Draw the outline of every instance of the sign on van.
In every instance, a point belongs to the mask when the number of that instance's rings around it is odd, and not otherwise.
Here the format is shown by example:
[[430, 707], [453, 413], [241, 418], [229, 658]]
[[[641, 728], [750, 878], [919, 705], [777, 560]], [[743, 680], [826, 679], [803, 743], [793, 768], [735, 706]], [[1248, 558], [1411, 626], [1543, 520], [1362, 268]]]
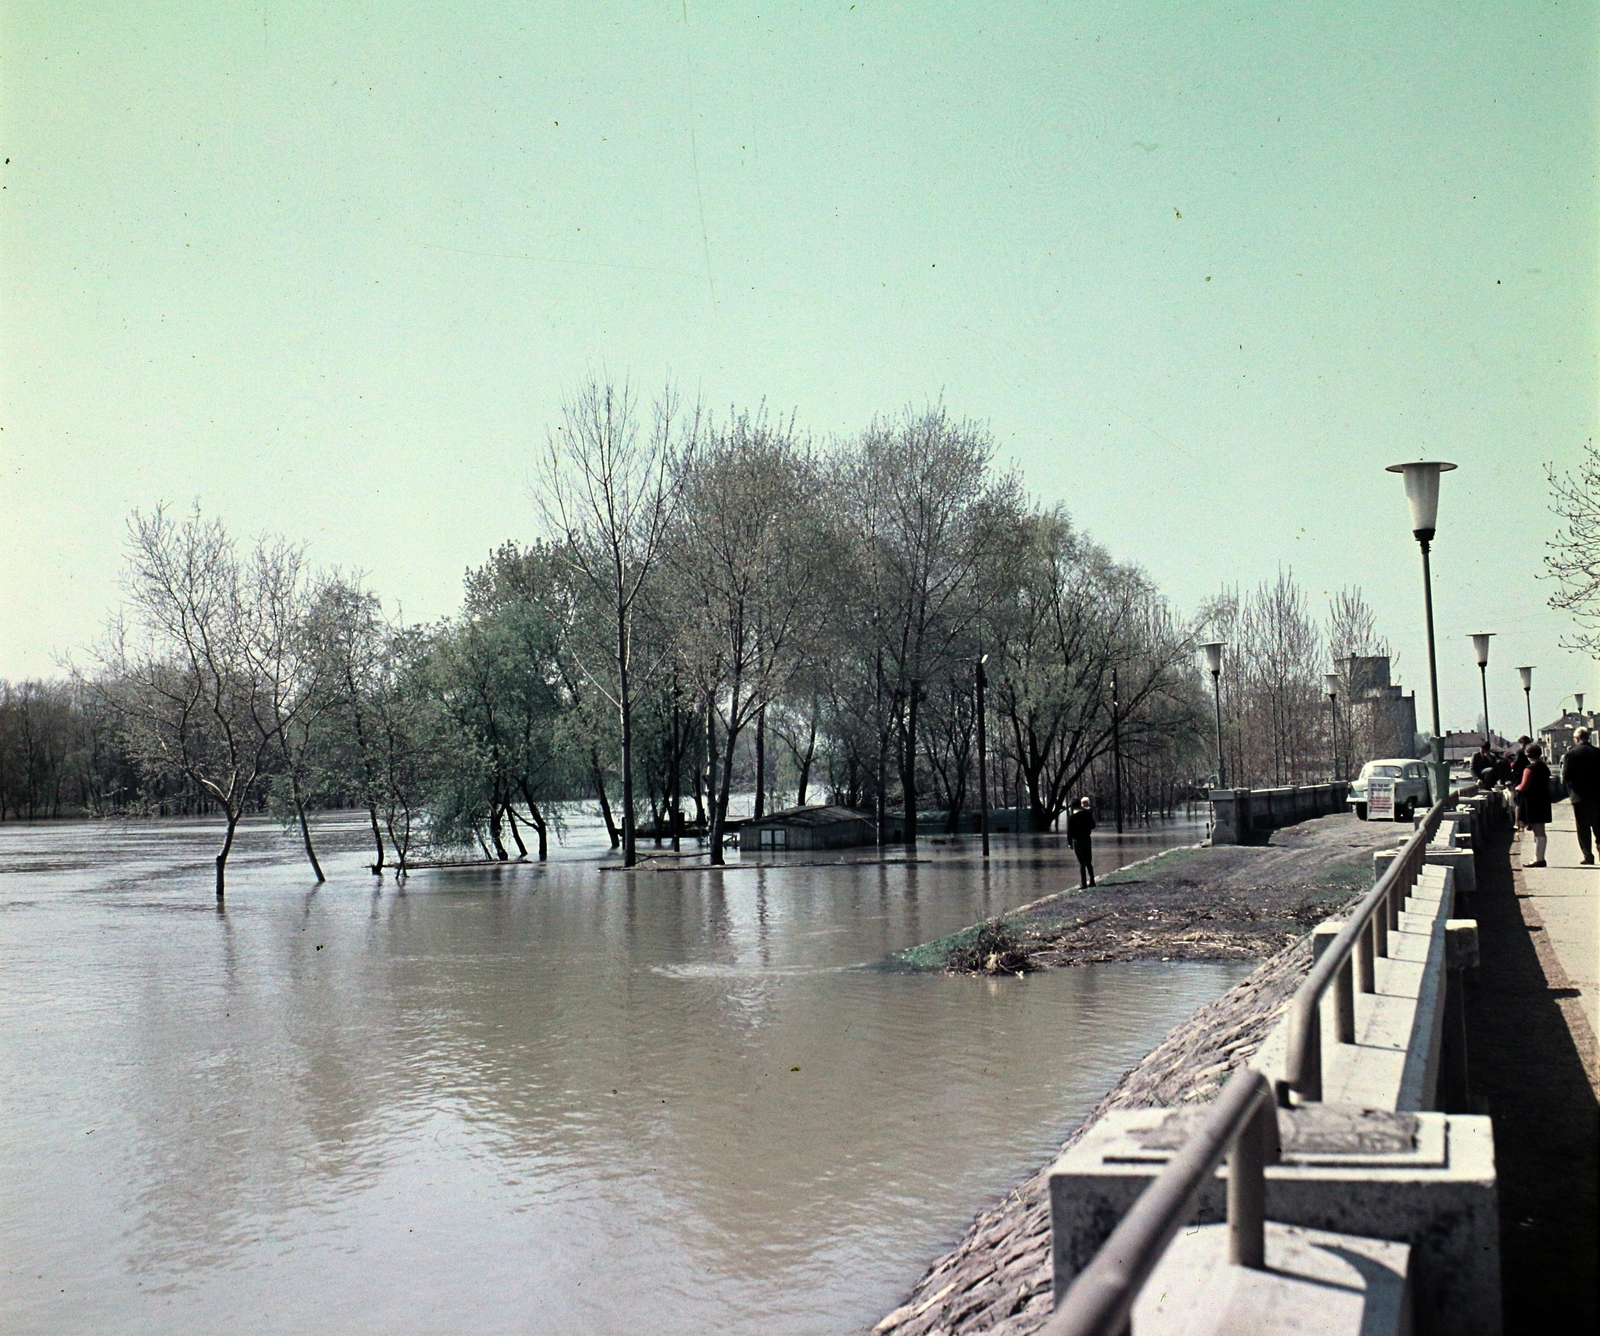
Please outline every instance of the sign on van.
[[1374, 775], [1368, 779], [1368, 819], [1394, 820], [1394, 777]]

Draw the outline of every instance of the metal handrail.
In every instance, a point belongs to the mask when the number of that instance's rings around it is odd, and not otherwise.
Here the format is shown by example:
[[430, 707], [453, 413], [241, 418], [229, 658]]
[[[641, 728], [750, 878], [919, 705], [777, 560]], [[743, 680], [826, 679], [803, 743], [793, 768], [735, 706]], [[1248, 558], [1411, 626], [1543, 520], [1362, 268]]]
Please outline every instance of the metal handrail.
[[1228, 1082], [1203, 1123], [1138, 1198], [1088, 1266], [1075, 1278], [1041, 1336], [1114, 1336], [1127, 1330], [1133, 1304], [1176, 1233], [1190, 1220], [1199, 1194], [1225, 1154], [1229, 1159], [1227, 1202], [1231, 1262], [1256, 1269], [1265, 1268], [1264, 1229], [1265, 1165], [1279, 1160], [1277, 1118], [1272, 1089], [1260, 1071], [1244, 1066]]
[[1375, 958], [1388, 956], [1388, 933], [1398, 930], [1400, 912], [1424, 865], [1427, 850], [1446, 810], [1453, 808], [1460, 794], [1451, 792], [1432, 807], [1399, 854], [1345, 922], [1342, 929], [1316, 962], [1291, 1001], [1285, 1071], [1276, 1085], [1277, 1103], [1289, 1108], [1291, 1091], [1304, 1102], [1319, 1102], [1322, 1098], [1321, 1023], [1320, 1002], [1331, 984], [1335, 987], [1336, 1033], [1339, 1043], [1355, 1042], [1355, 992], [1375, 992]]
[[1288, 1090], [1312, 1100], [1321, 1099], [1320, 1001], [1330, 984], [1338, 981], [1341, 1042], [1353, 1042], [1355, 971], [1363, 991], [1373, 991], [1373, 957], [1387, 955], [1389, 930], [1398, 928], [1400, 907], [1415, 882], [1444, 813], [1478, 786], [1448, 795], [1432, 807], [1402, 851], [1350, 916], [1291, 1002], [1288, 1076], [1274, 1088], [1256, 1068], [1241, 1067], [1227, 1083], [1204, 1122], [1141, 1194], [1090, 1263], [1074, 1280], [1040, 1336], [1126, 1336], [1134, 1303], [1174, 1237], [1192, 1217], [1200, 1192], [1223, 1158], [1228, 1156], [1227, 1214], [1231, 1263], [1257, 1269], [1265, 1268], [1265, 1166], [1280, 1159], [1277, 1108], [1288, 1104]]

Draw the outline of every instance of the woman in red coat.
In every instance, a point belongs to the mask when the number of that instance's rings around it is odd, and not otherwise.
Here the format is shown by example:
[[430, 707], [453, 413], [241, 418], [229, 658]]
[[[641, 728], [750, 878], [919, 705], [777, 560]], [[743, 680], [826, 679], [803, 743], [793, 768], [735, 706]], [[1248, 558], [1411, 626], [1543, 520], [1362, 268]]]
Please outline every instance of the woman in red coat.
[[1521, 803], [1521, 818], [1524, 825], [1533, 831], [1535, 838], [1535, 860], [1531, 863], [1524, 863], [1524, 867], [1546, 867], [1546, 825], [1552, 818], [1550, 795], [1550, 769], [1542, 760], [1542, 749], [1539, 744], [1531, 743], [1526, 748], [1527, 764], [1523, 770], [1517, 790]]

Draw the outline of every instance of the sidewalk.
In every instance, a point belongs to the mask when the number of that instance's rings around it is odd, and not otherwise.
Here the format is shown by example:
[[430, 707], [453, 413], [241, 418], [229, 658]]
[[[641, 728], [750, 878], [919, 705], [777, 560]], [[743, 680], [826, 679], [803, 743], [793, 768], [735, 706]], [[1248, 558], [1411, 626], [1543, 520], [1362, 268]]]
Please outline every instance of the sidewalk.
[[1588, 1022], [1591, 1053], [1595, 1035], [1600, 1033], [1600, 1018], [1597, 1014], [1597, 977], [1600, 973], [1600, 866], [1581, 866], [1575, 821], [1569, 801], [1554, 805], [1552, 822], [1547, 826], [1547, 869], [1527, 868], [1521, 865], [1533, 858], [1533, 838], [1527, 831], [1520, 834], [1512, 854], [1518, 893], [1539, 916], [1547, 942], [1566, 977], [1567, 985], [1577, 991], [1577, 1001]]

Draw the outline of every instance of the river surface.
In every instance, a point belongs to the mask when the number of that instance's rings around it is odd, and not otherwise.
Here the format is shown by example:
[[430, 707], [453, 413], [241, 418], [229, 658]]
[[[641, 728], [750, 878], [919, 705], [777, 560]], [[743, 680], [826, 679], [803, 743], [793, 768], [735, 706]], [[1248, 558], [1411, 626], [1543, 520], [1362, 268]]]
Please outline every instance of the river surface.
[[[1042, 1160], [1074, 1122], [1171, 1027], [1247, 971], [1245, 964], [1104, 964], [1000, 981], [895, 973], [874, 966], [885, 955], [1066, 885], [1070, 852], [1052, 837], [997, 842], [987, 874], [967, 846], [924, 845], [925, 863], [601, 872], [589, 825], [548, 866], [418, 872], [402, 887], [367, 873], [359, 823], [334, 817], [319, 832], [330, 881], [317, 889], [291, 839], [265, 824], [246, 828], [231, 865], [227, 913], [215, 912], [210, 883], [216, 828], [188, 822], [0, 825], [0, 1329], [8, 1333], [838, 1333], [870, 1327], [981, 1208]], [[1101, 871], [1200, 835], [1191, 825], [1098, 840]]]

